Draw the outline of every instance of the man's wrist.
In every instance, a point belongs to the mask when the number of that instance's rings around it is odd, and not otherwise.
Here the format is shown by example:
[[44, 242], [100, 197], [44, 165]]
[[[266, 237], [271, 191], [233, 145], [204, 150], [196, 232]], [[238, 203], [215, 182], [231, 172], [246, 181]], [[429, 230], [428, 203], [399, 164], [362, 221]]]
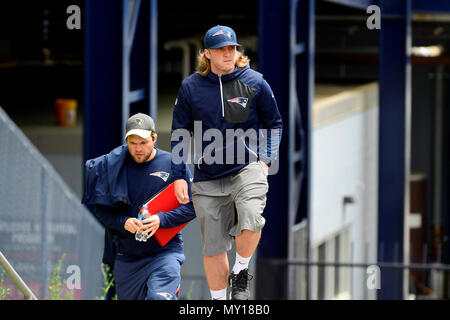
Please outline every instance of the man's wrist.
[[165, 222], [166, 222], [165, 220], [165, 216], [163, 212], [159, 212], [155, 214], [159, 219], [159, 226], [160, 228], [164, 228]]

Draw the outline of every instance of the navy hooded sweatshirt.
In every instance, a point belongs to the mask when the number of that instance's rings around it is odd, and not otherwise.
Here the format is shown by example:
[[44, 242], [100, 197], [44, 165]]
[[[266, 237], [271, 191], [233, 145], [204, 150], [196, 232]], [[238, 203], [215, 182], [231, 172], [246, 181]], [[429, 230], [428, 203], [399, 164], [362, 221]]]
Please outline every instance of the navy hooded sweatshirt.
[[[124, 229], [125, 221], [131, 217], [137, 217], [140, 205], [174, 181], [174, 177], [171, 171], [171, 158], [168, 152], [158, 149], [153, 159], [143, 164], [136, 164], [129, 155], [127, 145], [125, 144], [105, 155], [87, 161], [85, 165], [85, 190], [82, 203], [95, 205], [96, 210], [95, 214], [107, 229], [107, 240], [103, 259], [103, 263], [111, 263], [115, 254], [139, 257], [148, 256], [162, 249], [167, 250], [182, 251], [183, 245], [181, 231], [164, 247], [160, 246], [152, 236], [145, 242], [139, 242], [135, 240], [135, 236]], [[169, 212], [156, 214], [160, 217], [160, 228], [168, 228], [178, 226], [195, 218], [195, 214], [192, 201]], [[189, 168], [185, 167], [186, 174], [184, 178], [188, 182], [190, 198], [191, 196], [190, 188], [192, 179]]]
[[185, 175], [185, 165], [188, 161], [188, 148], [189, 142], [185, 137], [193, 135], [195, 148], [193, 161], [195, 165], [194, 181], [210, 180], [234, 173], [251, 162], [261, 160], [269, 164], [277, 158], [282, 129], [282, 120], [272, 90], [261, 74], [253, 70], [248, 65], [242, 68], [238, 67], [230, 74], [220, 75], [209, 72], [206, 76], [202, 76], [198, 73], [194, 73], [183, 81], [176, 100], [173, 114], [172, 129], [172, 160], [176, 159], [172, 165], [172, 171], [175, 179], [183, 179]]

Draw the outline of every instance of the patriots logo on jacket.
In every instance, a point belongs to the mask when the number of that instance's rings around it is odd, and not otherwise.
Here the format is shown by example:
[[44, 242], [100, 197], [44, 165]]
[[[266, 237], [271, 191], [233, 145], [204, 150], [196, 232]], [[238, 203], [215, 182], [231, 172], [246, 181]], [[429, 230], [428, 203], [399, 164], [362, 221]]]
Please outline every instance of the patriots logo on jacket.
[[165, 172], [153, 172], [155, 173], [151, 173], [150, 175], [159, 177], [160, 178], [165, 182], [166, 182], [170, 175], [169, 173]]
[[243, 108], [247, 108], [246, 107], [248, 101], [248, 98], [240, 97], [235, 97], [237, 98], [228, 99], [227, 101], [229, 102], [236, 103], [240, 104]]

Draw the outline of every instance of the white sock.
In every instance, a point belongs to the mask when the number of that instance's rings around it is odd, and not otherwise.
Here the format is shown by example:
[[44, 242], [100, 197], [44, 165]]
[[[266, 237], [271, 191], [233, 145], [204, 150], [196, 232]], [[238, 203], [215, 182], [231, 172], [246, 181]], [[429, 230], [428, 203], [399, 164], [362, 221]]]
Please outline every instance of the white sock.
[[211, 294], [212, 300], [226, 300], [226, 294], [227, 288], [223, 288], [225, 289], [217, 290], [210, 290]]
[[249, 267], [248, 266], [251, 256], [247, 258], [241, 257], [236, 251], [236, 257], [234, 266], [232, 272], [235, 274], [239, 274], [240, 271]]

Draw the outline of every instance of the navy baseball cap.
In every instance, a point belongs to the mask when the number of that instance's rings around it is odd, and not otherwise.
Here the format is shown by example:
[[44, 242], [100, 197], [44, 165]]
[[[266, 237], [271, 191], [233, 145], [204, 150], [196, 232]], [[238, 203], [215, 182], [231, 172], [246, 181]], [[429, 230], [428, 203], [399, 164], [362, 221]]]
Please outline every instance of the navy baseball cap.
[[236, 35], [233, 29], [230, 28], [230, 27], [218, 25], [211, 28], [206, 32], [204, 39], [204, 47], [207, 49], [215, 49], [220, 48], [226, 46], [241, 46], [237, 42]]

